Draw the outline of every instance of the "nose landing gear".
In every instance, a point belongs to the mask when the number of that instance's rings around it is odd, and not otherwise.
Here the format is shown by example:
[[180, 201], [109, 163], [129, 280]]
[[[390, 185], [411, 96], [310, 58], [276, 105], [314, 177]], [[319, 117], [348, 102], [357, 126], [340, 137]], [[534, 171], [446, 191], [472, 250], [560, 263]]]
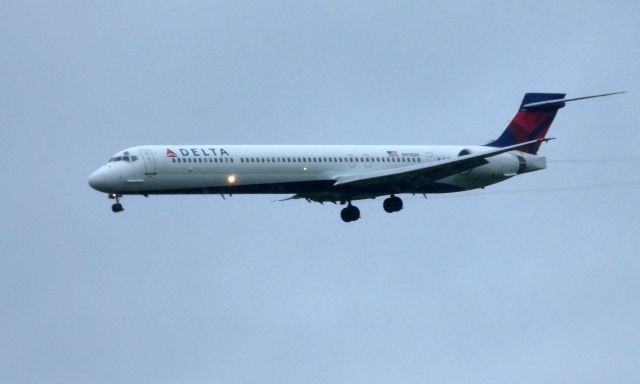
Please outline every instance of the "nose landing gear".
[[111, 193], [108, 195], [109, 199], [115, 199], [116, 203], [113, 204], [111, 208], [114, 213], [116, 213], [124, 211], [123, 205], [121, 204], [119, 200], [122, 195], [122, 194], [115, 193]]

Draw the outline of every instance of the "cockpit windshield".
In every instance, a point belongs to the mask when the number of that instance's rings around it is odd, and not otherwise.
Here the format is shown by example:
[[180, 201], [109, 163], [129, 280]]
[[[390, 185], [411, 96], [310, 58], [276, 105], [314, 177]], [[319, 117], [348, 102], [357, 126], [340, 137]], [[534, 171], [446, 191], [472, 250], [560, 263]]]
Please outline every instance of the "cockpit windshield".
[[130, 162], [134, 162], [138, 160], [138, 157], [134, 155], [130, 155], [129, 152], [124, 152], [122, 156], [116, 156], [111, 158], [108, 162], [117, 162], [121, 161]]

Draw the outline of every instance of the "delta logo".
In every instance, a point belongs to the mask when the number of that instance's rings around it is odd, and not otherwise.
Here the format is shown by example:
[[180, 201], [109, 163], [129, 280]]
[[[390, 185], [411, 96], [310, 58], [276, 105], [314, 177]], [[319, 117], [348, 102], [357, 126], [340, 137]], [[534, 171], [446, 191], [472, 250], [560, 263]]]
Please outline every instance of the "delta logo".
[[225, 149], [220, 147], [221, 148], [178, 148], [176, 152], [169, 148], [166, 149], [166, 157], [171, 158], [182, 157], [195, 156], [193, 157], [229, 156], [229, 153]]

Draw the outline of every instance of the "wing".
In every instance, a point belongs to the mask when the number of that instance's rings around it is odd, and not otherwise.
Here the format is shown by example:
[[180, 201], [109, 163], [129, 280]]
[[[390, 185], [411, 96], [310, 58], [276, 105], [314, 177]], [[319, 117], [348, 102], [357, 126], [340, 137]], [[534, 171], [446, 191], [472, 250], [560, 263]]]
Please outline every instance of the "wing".
[[357, 188], [371, 188], [377, 185], [391, 186], [396, 185], [400, 186], [439, 180], [443, 178], [463, 172], [488, 163], [487, 158], [518, 149], [536, 143], [551, 140], [549, 139], [537, 139], [502, 148], [495, 149], [491, 149], [485, 152], [460, 156], [453, 159], [412, 165], [400, 168], [370, 172], [361, 174], [353, 174], [336, 177], [335, 187], [341, 186]]

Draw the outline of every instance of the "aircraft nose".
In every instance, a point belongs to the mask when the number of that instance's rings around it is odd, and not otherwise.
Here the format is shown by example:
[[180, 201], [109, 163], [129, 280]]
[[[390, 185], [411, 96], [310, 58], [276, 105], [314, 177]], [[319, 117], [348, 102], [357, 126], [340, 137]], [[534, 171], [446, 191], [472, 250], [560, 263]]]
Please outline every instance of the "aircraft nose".
[[89, 185], [94, 189], [104, 192], [109, 192], [108, 184], [109, 184], [105, 173], [102, 169], [98, 169], [92, 173], [89, 177]]

